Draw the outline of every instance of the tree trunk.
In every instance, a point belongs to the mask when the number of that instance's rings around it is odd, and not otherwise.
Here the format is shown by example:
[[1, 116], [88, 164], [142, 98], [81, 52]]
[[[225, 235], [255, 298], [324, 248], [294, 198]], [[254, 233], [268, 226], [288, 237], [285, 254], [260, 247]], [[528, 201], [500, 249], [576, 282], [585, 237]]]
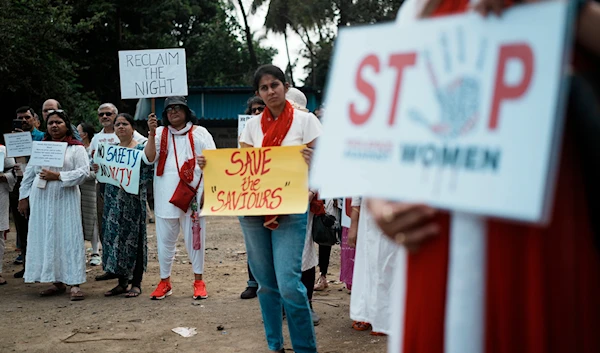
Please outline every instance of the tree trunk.
[[253, 42], [251, 32], [248, 24], [247, 17], [245, 10], [242, 3], [242, 0], [238, 0], [238, 4], [242, 13], [244, 23], [244, 27], [246, 36], [246, 40], [250, 56], [250, 58], [252, 65], [256, 68], [258, 67], [258, 63], [255, 51], [253, 46]]
[[290, 69], [290, 82], [292, 87], [295, 87], [295, 84], [293, 76], [293, 66], [292, 64], [290, 55], [289, 50], [287, 36], [287, 27], [283, 32], [285, 42], [286, 50], [288, 61], [288, 65]]

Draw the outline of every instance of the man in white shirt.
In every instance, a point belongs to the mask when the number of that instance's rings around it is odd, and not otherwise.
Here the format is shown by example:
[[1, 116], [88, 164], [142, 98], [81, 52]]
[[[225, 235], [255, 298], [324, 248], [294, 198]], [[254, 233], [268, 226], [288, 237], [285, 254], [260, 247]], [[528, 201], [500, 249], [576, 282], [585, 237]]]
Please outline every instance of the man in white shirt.
[[[98, 118], [100, 123], [103, 127], [101, 131], [95, 134], [90, 144], [91, 152], [93, 156], [97, 148], [100, 143], [118, 144], [120, 142], [114, 130], [114, 122], [118, 114], [118, 110], [114, 104], [110, 103], [102, 103], [98, 109]], [[98, 223], [100, 227], [99, 231], [100, 241], [101, 242], [103, 238], [102, 230], [101, 228], [104, 204], [104, 184], [98, 182], [96, 188], [97, 211]], [[90, 264], [96, 266], [101, 264], [100, 257], [96, 249], [98, 248], [97, 244], [92, 244], [93, 252]], [[138, 132], [134, 131], [133, 139], [140, 143], [145, 144], [148, 139]], [[96, 277], [96, 280], [107, 280], [113, 278], [110, 274], [105, 273]]]

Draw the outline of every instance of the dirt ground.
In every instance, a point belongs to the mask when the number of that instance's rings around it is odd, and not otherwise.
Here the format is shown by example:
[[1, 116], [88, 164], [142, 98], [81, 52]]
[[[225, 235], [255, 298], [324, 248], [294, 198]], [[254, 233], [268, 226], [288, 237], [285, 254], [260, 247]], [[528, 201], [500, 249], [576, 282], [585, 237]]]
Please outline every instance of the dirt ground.
[[[25, 284], [11, 276], [21, 267], [12, 263], [16, 255], [14, 226], [8, 236], [3, 275], [9, 284], [0, 287], [0, 352], [207, 352], [211, 353], [242, 352], [268, 352], [257, 299], [242, 300], [238, 297], [246, 286], [247, 277], [245, 249], [239, 224], [235, 218], [208, 218], [205, 276], [209, 298], [201, 301], [192, 300], [192, 272], [181, 236], [172, 278], [174, 295], [161, 301], [153, 301], [148, 298], [159, 278], [154, 224], [148, 224], [149, 267], [142, 286], [143, 294], [138, 298], [104, 297], [103, 293], [116, 285], [116, 280], [101, 282], [94, 281], [95, 276], [102, 273], [101, 268], [88, 266], [87, 283], [82, 286], [87, 298], [80, 302], [70, 302], [67, 294], [49, 298], [40, 298], [38, 292], [46, 288], [48, 284]], [[349, 315], [350, 294], [339, 281], [339, 245], [332, 250], [329, 278], [330, 286], [327, 291], [315, 294], [314, 308], [321, 317], [321, 323], [316, 328], [319, 353], [347, 352], [385, 352], [387, 339], [352, 330]], [[170, 330], [177, 327], [196, 327], [198, 335], [185, 339]], [[284, 322], [285, 345], [286, 351], [293, 352]]]

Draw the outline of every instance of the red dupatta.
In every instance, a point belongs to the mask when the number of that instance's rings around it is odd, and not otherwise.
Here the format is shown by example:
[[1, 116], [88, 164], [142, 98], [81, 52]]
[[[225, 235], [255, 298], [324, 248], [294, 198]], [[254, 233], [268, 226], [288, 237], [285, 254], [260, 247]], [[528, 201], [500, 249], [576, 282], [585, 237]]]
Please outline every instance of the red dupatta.
[[[268, 106], [264, 109], [261, 119], [261, 126], [264, 136], [262, 144], [262, 147], [281, 146], [281, 145], [291, 126], [293, 121], [293, 106], [286, 100], [284, 109], [280, 115], [275, 120]], [[277, 215], [267, 215], [265, 218], [264, 226], [271, 230], [277, 229], [279, 225], [277, 221]]]

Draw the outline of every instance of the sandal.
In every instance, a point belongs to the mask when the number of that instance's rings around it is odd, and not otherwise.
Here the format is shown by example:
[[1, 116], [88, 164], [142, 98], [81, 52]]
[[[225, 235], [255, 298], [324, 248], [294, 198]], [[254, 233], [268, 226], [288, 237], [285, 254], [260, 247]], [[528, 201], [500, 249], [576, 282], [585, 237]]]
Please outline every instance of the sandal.
[[1, 275], [0, 277], [0, 285], [6, 285], [7, 283], [7, 282]]
[[71, 289], [70, 300], [73, 301], [79, 301], [84, 300], [84, 295], [82, 290], [78, 287], [72, 286]]
[[66, 292], [66, 287], [64, 284], [60, 286], [55, 285], [57, 284], [52, 284], [49, 288], [45, 290], [40, 292], [40, 296], [43, 297], [48, 297], [57, 295], [62, 294]]
[[124, 287], [120, 285], [117, 285], [117, 286], [108, 291], [104, 293], [104, 296], [107, 297], [119, 295], [127, 292], [127, 289]]
[[313, 290], [316, 291], [322, 291], [328, 288], [329, 287], [328, 284], [327, 280], [325, 276], [321, 275], [318, 279], [316, 284], [314, 286]]
[[125, 296], [127, 298], [135, 298], [139, 296], [142, 292], [141, 288], [136, 286], [132, 286]]
[[386, 334], [381, 332], [372, 331], [371, 330], [370, 335], [375, 336], [387, 336]]
[[111, 273], [106, 272], [104, 274], [96, 276], [95, 279], [97, 281], [103, 281], [107, 280], [116, 279], [118, 278], [118, 275]]
[[371, 329], [371, 324], [370, 324], [366, 322], [354, 321], [352, 325], [352, 327], [354, 330], [361, 331], [365, 331]]

